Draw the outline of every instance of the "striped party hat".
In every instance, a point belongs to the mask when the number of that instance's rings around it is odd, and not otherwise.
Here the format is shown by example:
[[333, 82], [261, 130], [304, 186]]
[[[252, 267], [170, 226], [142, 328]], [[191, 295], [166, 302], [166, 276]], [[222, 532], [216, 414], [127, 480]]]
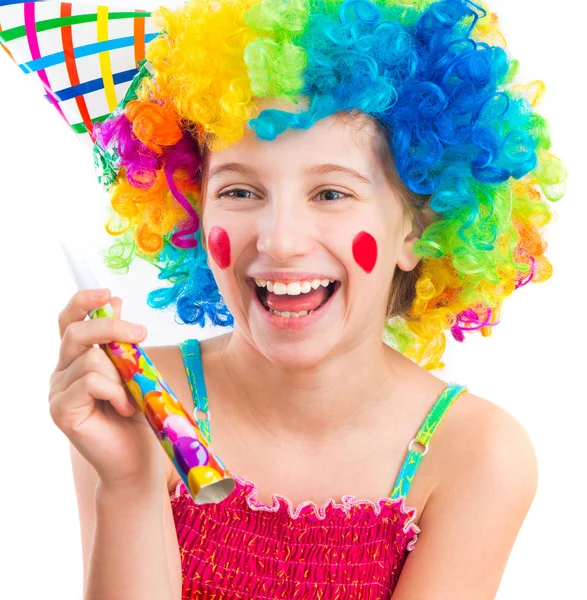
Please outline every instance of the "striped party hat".
[[105, 120], [123, 99], [144, 60], [146, 44], [159, 34], [148, 10], [115, 8], [110, 6], [49, 1], [24, 2], [17, 0], [0, 0], [0, 45], [26, 74], [36, 75], [42, 84], [45, 95], [84, 143], [92, 147], [95, 139], [94, 124]]

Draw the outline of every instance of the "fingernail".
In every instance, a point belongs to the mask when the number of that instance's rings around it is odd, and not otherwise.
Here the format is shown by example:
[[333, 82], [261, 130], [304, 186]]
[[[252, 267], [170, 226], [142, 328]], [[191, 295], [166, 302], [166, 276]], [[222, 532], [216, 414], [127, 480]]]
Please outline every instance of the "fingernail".
[[132, 326], [132, 333], [134, 336], [141, 337], [145, 334], [145, 329], [143, 326], [135, 325], [136, 326]]

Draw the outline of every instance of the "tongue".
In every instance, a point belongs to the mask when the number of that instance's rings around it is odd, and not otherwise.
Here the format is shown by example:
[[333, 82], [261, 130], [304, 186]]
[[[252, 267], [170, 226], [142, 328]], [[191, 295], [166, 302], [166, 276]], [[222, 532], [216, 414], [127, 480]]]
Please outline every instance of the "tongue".
[[267, 305], [274, 310], [281, 312], [289, 311], [290, 312], [299, 312], [304, 310], [309, 311], [317, 308], [327, 299], [328, 295], [327, 289], [321, 285], [317, 289], [313, 289], [307, 293], [302, 293], [298, 295], [276, 295], [275, 293], [267, 291]]

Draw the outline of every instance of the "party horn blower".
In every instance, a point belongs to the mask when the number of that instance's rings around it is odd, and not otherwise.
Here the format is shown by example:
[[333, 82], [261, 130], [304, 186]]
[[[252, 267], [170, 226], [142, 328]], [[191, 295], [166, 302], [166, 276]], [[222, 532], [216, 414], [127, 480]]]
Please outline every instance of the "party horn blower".
[[[118, 342], [101, 345], [119, 373], [136, 404], [143, 413], [165, 451], [175, 466], [196, 504], [217, 503], [228, 497], [235, 488], [235, 482], [222, 462], [213, 452], [192, 416], [187, 413], [175, 395], [144, 351], [137, 344]], [[96, 289], [100, 288], [85, 261], [72, 245], [62, 242], [62, 246], [78, 289]], [[104, 307], [91, 311], [90, 318], [117, 318], [111, 306], [108, 302]]]

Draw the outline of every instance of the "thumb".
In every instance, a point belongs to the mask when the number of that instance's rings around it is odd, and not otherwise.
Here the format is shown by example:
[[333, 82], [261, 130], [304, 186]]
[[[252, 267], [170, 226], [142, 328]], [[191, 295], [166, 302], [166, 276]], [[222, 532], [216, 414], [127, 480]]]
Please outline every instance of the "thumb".
[[117, 297], [111, 297], [109, 302], [116, 315], [116, 317], [120, 319], [121, 315], [122, 299]]

